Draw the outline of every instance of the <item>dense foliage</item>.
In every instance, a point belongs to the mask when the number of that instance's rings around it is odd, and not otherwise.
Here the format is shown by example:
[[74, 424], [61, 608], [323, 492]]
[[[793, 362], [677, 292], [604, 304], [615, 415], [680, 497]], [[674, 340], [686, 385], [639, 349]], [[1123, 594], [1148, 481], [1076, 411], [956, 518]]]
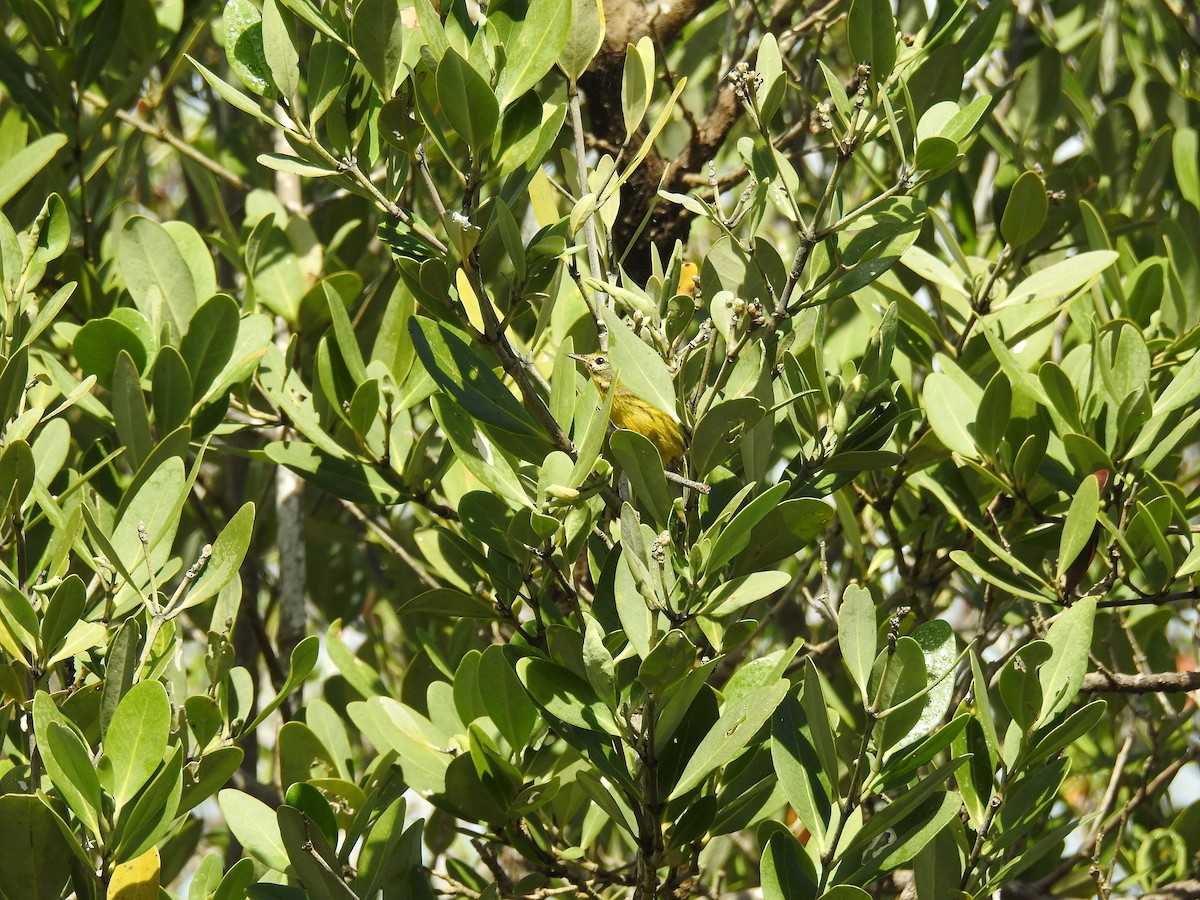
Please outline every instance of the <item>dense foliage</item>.
[[[0, 0], [0, 428], [0, 898], [717, 897], [758, 890], [766, 898], [1200, 896], [1196, 606], [1200, 352], [1200, 100], [1193, 70], [1200, 20], [1179, 0], [743, 2], [598, 0], [228, 0]], [[625, 390], [678, 421], [689, 437], [685, 461], [669, 468], [643, 433], [611, 427], [612, 404], [568, 355], [600, 349]]]

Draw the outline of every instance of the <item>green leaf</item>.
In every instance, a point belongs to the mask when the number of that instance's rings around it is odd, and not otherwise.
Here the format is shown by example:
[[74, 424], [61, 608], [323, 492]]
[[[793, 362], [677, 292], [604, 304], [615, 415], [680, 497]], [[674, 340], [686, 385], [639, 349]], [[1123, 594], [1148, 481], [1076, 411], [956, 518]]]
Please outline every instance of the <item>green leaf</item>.
[[847, 29], [851, 57], [857, 62], [870, 63], [872, 80], [881, 84], [891, 73], [896, 61], [896, 39], [897, 30], [890, 3], [886, 0], [852, 0], [848, 16]]
[[843, 265], [850, 268], [826, 289], [824, 299], [832, 299], [852, 293], [872, 283], [885, 273], [908, 251], [919, 235], [927, 215], [927, 208], [923, 202], [913, 197], [891, 197], [857, 218], [838, 236]]
[[1195, 130], [1187, 126], [1176, 130], [1172, 139], [1172, 153], [1175, 176], [1181, 195], [1196, 208], [1200, 210], [1200, 141]]
[[1071, 503], [1062, 529], [1056, 573], [1056, 578], [1061, 581], [1066, 572], [1084, 551], [1098, 523], [1100, 511], [1100, 486], [1096, 474], [1090, 474], [1082, 481]]
[[453, 49], [448, 49], [437, 66], [436, 87], [443, 114], [474, 153], [478, 154], [494, 137], [499, 119], [500, 108], [495, 95], [485, 78]]
[[347, 710], [350, 719], [380, 752], [392, 750], [398, 754], [397, 764], [406, 785], [414, 790], [441, 793], [446, 789], [446, 771], [453, 757], [449, 749], [449, 737], [436, 728], [432, 722], [410, 707], [388, 697], [375, 697], [365, 701], [356, 701], [349, 704]]
[[[54, 159], [58, 152], [67, 144], [68, 138], [65, 134], [55, 133], [46, 135], [34, 141], [7, 158], [0, 168], [0, 208], [5, 204]], [[9, 275], [15, 277], [16, 273], [10, 272]]]
[[962, 806], [962, 799], [953, 791], [943, 791], [935, 794], [918, 809], [894, 826], [894, 835], [891, 841], [885, 844], [883, 838], [878, 843], [884, 846], [875, 846], [867, 849], [863, 856], [864, 865], [850, 877], [851, 880], [869, 883], [878, 877], [908, 862], [939, 834], [949, 827], [951, 822], [957, 820]]
[[349, 57], [343, 45], [337, 41], [314, 39], [309, 53], [306, 67], [310, 126], [314, 129], [336, 100], [346, 78], [349, 62]]
[[814, 748], [821, 763], [821, 770], [825, 776], [825, 785], [836, 792], [839, 781], [839, 758], [837, 754], [833, 730], [829, 721], [828, 703], [825, 698], [820, 676], [810, 655], [805, 661], [805, 669], [802, 692], [802, 703]]
[[1068, 707], [1078, 693], [1086, 674], [1097, 605], [1096, 597], [1087, 597], [1077, 601], [1056, 618], [1047, 633], [1046, 642], [1053, 652], [1050, 658], [1038, 672], [1041, 688], [1042, 699], [1038, 722], [1046, 722]]
[[605, 33], [605, 18], [603, 6], [600, 0], [572, 0], [571, 26], [568, 31], [566, 41], [559, 55], [557, 63], [573, 86], [588, 68], [603, 44]]
[[73, 852], [67, 838], [60, 829], [54, 814], [37, 795], [7, 793], [0, 797], [0, 844], [5, 847], [5, 860], [0, 866], [0, 896], [33, 900], [60, 900], [70, 872]]
[[532, 698], [545, 712], [566, 723], [581, 728], [617, 736], [621, 733], [608, 706], [597, 697], [589, 684], [570, 671], [545, 660], [527, 657], [518, 661], [516, 668], [517, 675]]
[[779, 705], [772, 719], [771, 755], [776, 774], [785, 791], [789, 803], [811, 835], [819, 852], [824, 853], [827, 847], [826, 831], [831, 809], [830, 799], [818, 777], [822, 767], [812, 744], [801, 728], [803, 713], [800, 702], [790, 693]]
[[842, 853], [843, 859], [851, 860], [858, 859], [864, 850], [871, 847], [878, 838], [917, 810], [933, 796], [949, 792], [939, 791], [950, 782], [950, 778], [960, 767], [968, 762], [969, 757], [961, 756], [934, 770], [916, 784], [898, 796], [895, 800], [876, 812], [853, 837]]
[[943, 828], [916, 854], [913, 871], [919, 897], [950, 897], [960, 889], [962, 876], [962, 857], [958, 845], [950, 828]]
[[[40, 644], [44, 658], [53, 656], [72, 629], [82, 617], [87, 600], [87, 592], [82, 580], [76, 575], [70, 575], [56, 588], [43, 612], [40, 628]], [[35, 618], [26, 622], [26, 627], [37, 622]], [[11, 591], [6, 591], [6, 596], [12, 597]]]
[[80, 366], [84, 373], [95, 376], [102, 386], [111, 387], [114, 368], [119, 354], [125, 352], [133, 361], [135, 369], [140, 372], [145, 366], [147, 359], [146, 345], [128, 325], [111, 317], [88, 320], [75, 335], [73, 349]]
[[241, 791], [226, 789], [218, 793], [218, 803], [231, 832], [251, 856], [269, 868], [284, 873], [289, 867], [289, 859], [274, 811], [264, 803]]
[[640, 125], [649, 106], [654, 78], [655, 55], [653, 43], [649, 36], [643, 36], [636, 45], [627, 45], [625, 58], [621, 94], [621, 105], [626, 135], [633, 135]]
[[787, 586], [792, 578], [787, 572], [771, 571], [763, 571], [740, 577], [720, 585], [710, 593], [696, 614], [717, 617], [730, 615], [757, 601]]
[[917, 145], [914, 157], [914, 166], [917, 171], [936, 171], [954, 163], [959, 157], [957, 144], [947, 138], [939, 136], [932, 136], [922, 139]]
[[697, 477], [703, 477], [717, 465], [721, 464], [735, 452], [745, 432], [759, 422], [767, 412], [762, 404], [754, 397], [742, 397], [715, 404], [697, 423], [689, 448], [689, 454]]
[[[607, 434], [611, 416], [611, 411], [616, 392], [611, 390], [603, 396], [599, 407], [594, 407], [582, 430], [582, 437], [579, 430], [581, 423], [577, 414], [575, 418], [576, 426], [576, 460], [571, 469], [565, 487], [575, 488], [583, 485], [594, 468]], [[573, 385], [574, 377], [571, 372], [570, 377]], [[660, 457], [658, 465], [662, 465]]]
[[200, 400], [232, 358], [238, 337], [239, 325], [239, 307], [232, 298], [224, 294], [216, 294], [203, 303], [192, 317], [180, 344], [180, 352], [191, 376], [193, 388], [193, 401]]
[[978, 404], [972, 401], [977, 399], [957, 380], [943, 372], [931, 372], [925, 380], [921, 394], [931, 428], [936, 436], [947, 448], [968, 458], [977, 458], [978, 449], [971, 433]]
[[1000, 224], [1001, 235], [1010, 246], [1019, 246], [1028, 242], [1038, 234], [1046, 220], [1048, 209], [1048, 201], [1045, 184], [1036, 172], [1026, 171], [1015, 182], [1009, 195]]
[[118, 811], [141, 789], [158, 767], [166, 751], [171, 719], [171, 708], [164, 686], [156, 681], [147, 681], [133, 686], [120, 701], [111, 721], [104, 746], [105, 754], [112, 765], [112, 782], [111, 789]]
[[777, 832], [769, 838], [763, 851], [760, 865], [763, 900], [814, 900], [817, 896], [817, 886], [802, 861], [804, 851], [794, 836], [783, 832]]
[[538, 726], [539, 714], [500, 646], [492, 645], [484, 651], [480, 660], [479, 676], [480, 696], [485, 709], [502, 736], [513, 747], [525, 746]]
[[543, 451], [548, 448], [547, 440], [539, 427], [490, 367], [469, 344], [447, 327], [426, 318], [414, 316], [409, 321], [409, 332], [421, 360], [438, 385], [454, 402], [474, 418], [514, 433], [540, 437]]
[[497, 618], [499, 614], [494, 605], [479, 596], [469, 595], [451, 588], [437, 588], [414, 596], [397, 604], [395, 610], [397, 614], [403, 613], [410, 614], [418, 613], [442, 616], [493, 619]]
[[672, 800], [687, 793], [699, 785], [713, 772], [736, 758], [759, 730], [769, 719], [789, 689], [788, 681], [781, 681], [771, 686], [761, 688], [728, 705], [720, 717], [692, 754], [678, 781], [667, 799]]
[[97, 771], [84, 744], [75, 731], [57, 721], [50, 721], [46, 726], [40, 748], [47, 772], [52, 782], [68, 805], [87, 829], [94, 835], [99, 835], [98, 813], [102, 808], [101, 788]]
[[0, 489], [5, 492], [0, 498], [6, 502], [5, 506], [14, 510], [20, 509], [34, 487], [36, 476], [36, 465], [31, 447], [27, 441], [11, 438], [0, 454]]
[[263, 52], [272, 77], [282, 97], [290, 100], [295, 97], [299, 86], [299, 59], [295, 34], [291, 24], [281, 16], [276, 0], [264, 0], [262, 18]]
[[752, 529], [750, 544], [738, 555], [734, 568], [735, 573], [759, 570], [789, 557], [813, 542], [833, 517], [834, 511], [831, 505], [815, 498], [807, 497], [783, 502], [771, 509]]
[[672, 502], [658, 451], [648, 438], [636, 432], [618, 428], [610, 437], [609, 446], [614, 456], [629, 479], [635, 495], [645, 506], [658, 526], [665, 527], [669, 520], [672, 508]]
[[1084, 252], [1052, 264], [1036, 272], [1012, 288], [1005, 299], [993, 307], [993, 312], [1009, 307], [1028, 304], [1038, 299], [1049, 298], [1065, 298], [1090, 285], [1101, 273], [1118, 259], [1118, 254], [1114, 251], [1105, 250]]
[[838, 615], [838, 639], [844, 661], [862, 696], [864, 705], [868, 704], [873, 700], [867, 694], [867, 685], [876, 655], [878, 629], [875, 605], [868, 588], [857, 585], [849, 585], [845, 590]]
[[292, 155], [275, 153], [263, 153], [256, 156], [259, 164], [275, 171], [307, 177], [325, 177], [337, 174], [337, 170], [326, 166], [313, 163]]
[[1074, 712], [1058, 725], [1041, 734], [1031, 749], [1030, 758], [1036, 763], [1050, 758], [1098, 725], [1107, 709], [1107, 703], [1103, 700], [1096, 700]]
[[754, 527], [776, 508], [789, 487], [785, 481], [773, 486], [754, 499], [735, 515], [728, 525], [720, 528], [714, 527], [713, 546], [706, 565], [706, 572], [717, 572], [741, 553], [749, 546]]
[[116, 848], [113, 859], [120, 861], [134, 859], [149, 850], [172, 829], [182, 794], [183, 778], [183, 748], [177, 744], [172, 746], [166, 760], [135, 799], [121, 811], [114, 829]]
[[955, 687], [953, 673], [957, 659], [957, 643], [952, 627], [941, 619], [926, 622], [914, 629], [910, 636], [920, 647], [924, 657], [928, 690], [919, 717], [907, 735], [902, 736], [890, 749], [894, 752], [915, 743], [935, 730], [945, 716], [950, 704]]
[[[1020, 648], [1001, 671], [999, 679], [1000, 695], [1014, 722], [1027, 734], [1032, 727], [1044, 706], [1042, 684], [1038, 670], [1053, 654], [1052, 646], [1046, 641], [1036, 640]], [[1054, 697], [1052, 702], [1057, 702], [1058, 698]]]
[[455, 451], [457, 458], [482, 485], [495, 492], [516, 508], [533, 506], [518, 474], [514, 463], [500, 446], [495, 444], [474, 418], [458, 404], [443, 395], [435, 395], [432, 399], [433, 412]]
[[289, 668], [287, 677], [275, 696], [264, 705], [252, 722], [244, 727], [242, 733], [250, 732], [255, 728], [283, 703], [289, 694], [311, 674], [319, 657], [321, 645], [318, 635], [310, 635], [298, 643], [292, 650], [289, 661]]
[[279, 128], [280, 124], [267, 114], [260, 105], [245, 94], [230, 85], [190, 56], [185, 57], [198, 69], [204, 79], [222, 99], [241, 111], [252, 116], [274, 128]]
[[575, 4], [566, 4], [559, 0], [530, 0], [523, 21], [514, 24], [505, 42], [506, 62], [500, 76], [498, 87], [501, 110], [533, 87], [549, 73], [567, 47], [568, 37], [573, 29], [572, 15]]
[[130, 464], [136, 469], [145, 461], [154, 445], [153, 437], [150, 430], [149, 413], [146, 406], [138, 372], [130, 356], [122, 351], [116, 359], [113, 372], [112, 405], [117, 433]]
[[923, 711], [923, 706], [917, 698], [925, 689], [929, 682], [921, 647], [913, 638], [905, 636], [896, 641], [894, 651], [885, 648], [879, 655], [872, 670], [868, 693], [881, 726], [876, 735], [876, 742], [883, 753], [892, 750], [911, 734]]
[[198, 306], [195, 283], [191, 271], [171, 234], [160, 224], [143, 216], [132, 216], [122, 228], [117, 253], [118, 268], [137, 307], [148, 319], [155, 334], [160, 334], [164, 325], [170, 325], [176, 338], [182, 335]]
[[262, 13], [250, 0], [227, 0], [222, 16], [226, 54], [231, 69], [246, 86], [259, 95], [270, 98], [274, 93], [274, 88], [263, 45]]
[[211, 552], [198, 579], [192, 585], [178, 606], [172, 606], [170, 611], [172, 615], [202, 603], [215, 596], [236, 576], [245, 558], [253, 535], [255, 508], [253, 502], [247, 502], [238, 510], [221, 531], [216, 540], [211, 546]]
[[269, 444], [263, 452], [274, 463], [286, 466], [329, 493], [342, 499], [357, 503], [389, 506], [398, 502], [402, 494], [376, 468], [353, 460], [339, 459], [312, 445], [302, 442], [282, 441]]
[[351, 25], [351, 41], [360, 61], [386, 101], [392, 98], [400, 78], [404, 46], [407, 28], [403, 22], [403, 6], [395, 0], [362, 0], [355, 6]]
[[181, 354], [175, 347], [167, 345], [159, 349], [151, 374], [152, 402], [156, 429], [160, 435], [166, 435], [185, 423], [191, 411], [193, 389], [189, 372]]
[[674, 387], [670, 372], [665, 362], [657, 352], [630, 331], [626, 323], [612, 310], [605, 306], [600, 310], [609, 330], [609, 354], [614, 371], [620, 384], [632, 393], [678, 420]]

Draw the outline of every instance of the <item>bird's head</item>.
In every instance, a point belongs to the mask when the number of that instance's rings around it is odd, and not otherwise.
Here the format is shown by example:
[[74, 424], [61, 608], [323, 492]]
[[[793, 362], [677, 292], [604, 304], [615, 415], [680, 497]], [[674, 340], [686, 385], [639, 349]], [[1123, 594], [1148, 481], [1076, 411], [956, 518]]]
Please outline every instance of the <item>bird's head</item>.
[[613, 371], [609, 355], [605, 352], [600, 351], [588, 354], [568, 354], [570, 358], [582, 363], [587, 373], [602, 391], [607, 391], [613, 382]]

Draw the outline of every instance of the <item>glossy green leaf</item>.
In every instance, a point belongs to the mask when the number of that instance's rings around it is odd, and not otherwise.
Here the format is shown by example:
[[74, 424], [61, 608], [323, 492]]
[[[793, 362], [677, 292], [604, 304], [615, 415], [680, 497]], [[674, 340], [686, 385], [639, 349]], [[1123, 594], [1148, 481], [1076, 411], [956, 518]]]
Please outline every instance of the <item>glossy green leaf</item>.
[[609, 445], [615, 459], [629, 479], [635, 495], [650, 512], [655, 523], [660, 527], [665, 527], [671, 516], [672, 503], [659, 453], [649, 439], [636, 432], [618, 428], [609, 438]]
[[584, 73], [602, 46], [605, 34], [605, 18], [603, 4], [598, 0], [572, 0], [571, 26], [568, 31], [566, 41], [558, 57], [557, 63], [571, 84], [576, 83], [580, 76]]
[[891, 73], [896, 61], [897, 30], [890, 3], [886, 0], [853, 0], [850, 6], [847, 26], [850, 54], [856, 62], [870, 63], [872, 80], [882, 83]]
[[0, 169], [0, 208], [4, 205], [49, 164], [69, 140], [65, 134], [54, 133], [38, 138], [5, 160]]
[[934, 731], [946, 715], [953, 695], [955, 686], [953, 674], [957, 659], [957, 643], [952, 627], [945, 620], [933, 620], [924, 623], [912, 631], [911, 637], [919, 645], [925, 661], [928, 692], [924, 699], [919, 716], [912, 729], [892, 746], [891, 752], [910, 746]]
[[817, 896], [817, 885], [812, 879], [802, 861], [803, 850], [792, 835], [784, 833], [775, 833], [768, 839], [762, 855], [760, 864], [763, 900], [814, 900]]
[[782, 681], [774, 685], [756, 690], [728, 706], [693, 753], [668, 799], [679, 797], [701, 784], [712, 772], [728, 763], [738, 756], [764, 723], [768, 721], [788, 690], [788, 682]]
[[272, 462], [286, 466], [333, 495], [358, 503], [388, 505], [398, 502], [401, 496], [399, 490], [375, 468], [353, 460], [336, 458], [309, 444], [301, 442], [283, 441], [270, 444], [265, 448], [265, 454]]
[[1009, 307], [1027, 304], [1042, 298], [1064, 298], [1089, 285], [1107, 268], [1117, 260], [1117, 252], [1104, 250], [1085, 252], [1057, 262], [1037, 271], [1012, 288], [1004, 301], [993, 306], [993, 311]]
[[621, 95], [621, 104], [626, 135], [633, 135], [644, 119], [651, 98], [651, 89], [654, 83], [655, 55], [653, 41], [647, 36], [641, 38], [636, 45], [629, 45], [625, 55]]
[[573, 673], [546, 660], [528, 657], [517, 662], [516, 670], [518, 677], [537, 705], [559, 720], [577, 727], [618, 736], [620, 731], [608, 707], [595, 694], [590, 685]]
[[137, 793], [155, 771], [166, 752], [171, 716], [171, 708], [164, 686], [158, 682], [150, 681], [134, 685], [121, 700], [115, 711], [109, 727], [104, 749], [113, 771], [111, 791], [119, 809]]
[[524, 746], [530, 739], [539, 720], [539, 715], [529, 696], [503, 652], [503, 648], [494, 645], [485, 650], [480, 661], [479, 680], [482, 701], [488, 715], [496, 725], [502, 735], [512, 747]]
[[182, 335], [198, 306], [195, 283], [190, 269], [173, 237], [163, 226], [144, 216], [134, 216], [128, 220], [122, 230], [117, 255], [118, 268], [137, 307], [147, 317], [156, 335], [165, 324], [170, 326], [177, 337]]
[[391, 99], [401, 75], [401, 65], [408, 28], [404, 25], [401, 4], [387, 0], [362, 0], [355, 6], [351, 26], [351, 41], [360, 61], [385, 99]]
[[1056, 577], [1061, 580], [1063, 576], [1084, 550], [1097, 526], [1100, 509], [1100, 486], [1096, 475], [1092, 474], [1083, 479], [1070, 505], [1064, 523], [1060, 540]]
[[398, 754], [397, 765], [406, 784], [416, 790], [440, 793], [446, 788], [446, 772], [452, 758], [449, 748], [449, 737], [435, 728], [431, 722], [411, 707], [387, 697], [374, 697], [367, 701], [356, 701], [348, 704], [347, 711], [352, 722], [379, 751], [393, 750]]
[[60, 829], [55, 816], [40, 797], [30, 794], [8, 793], [0, 797], [0, 839], [6, 849], [5, 863], [0, 866], [0, 896], [26, 898], [30, 900], [57, 900], [63, 895], [72, 862], [72, 850], [67, 838]]
[[879, 653], [872, 670], [868, 690], [873, 709], [880, 718], [881, 728], [877, 729], [876, 740], [881, 749], [886, 752], [901, 744], [912, 732], [923, 713], [923, 705], [917, 697], [928, 687], [929, 680], [921, 647], [912, 637], [903, 637], [896, 641], [894, 653], [888, 647]]
[[819, 852], [826, 851], [826, 829], [829, 822], [831, 806], [830, 799], [818, 777], [821, 767], [816, 751], [801, 727], [804, 714], [799, 701], [790, 694], [778, 706], [772, 718], [771, 754], [775, 771], [785, 791], [788, 801], [800, 820], [809, 831]]
[[499, 105], [495, 94], [486, 80], [462, 57], [453, 49], [448, 49], [438, 64], [436, 76], [437, 93], [445, 116], [455, 130], [475, 153], [479, 153], [494, 137], [499, 119]]
[[73, 812], [93, 835], [98, 834], [98, 817], [102, 807], [101, 788], [97, 772], [86, 747], [75, 731], [57, 721], [50, 721], [46, 726], [41, 751], [46, 768], [52, 782]]
[[272, 0], [264, 0], [262, 14], [263, 51], [272, 78], [281, 96], [290, 100], [296, 95], [299, 84], [299, 60], [296, 37], [292, 26], [281, 14], [279, 7], [283, 4]]
[[198, 578], [193, 584], [180, 605], [171, 607], [173, 613], [198, 605], [217, 595], [237, 574], [244, 560], [253, 536], [255, 508], [253, 503], [246, 503], [238, 510], [221, 531], [211, 548], [211, 552]]
[[838, 615], [838, 639], [844, 661], [859, 690], [865, 705], [873, 699], [867, 695], [867, 685], [876, 654], [878, 629], [875, 605], [870, 590], [858, 585], [850, 585], [844, 592]]
[[657, 352], [630, 331], [624, 320], [606, 306], [601, 311], [609, 331], [611, 363], [620, 384], [634, 394], [678, 420], [673, 382], [667, 365]]
[[1068, 707], [1078, 693], [1087, 671], [1097, 604], [1096, 597], [1085, 597], [1075, 602], [1055, 619], [1047, 633], [1046, 642], [1052, 650], [1052, 656], [1038, 671], [1041, 688], [1042, 701], [1038, 717], [1039, 722], [1046, 722]]
[[274, 86], [263, 46], [262, 14], [258, 7], [247, 0], [227, 0], [222, 17], [224, 29], [224, 44], [231, 69], [246, 87], [258, 94], [268, 98], [274, 94]]
[[[530, 0], [523, 21], [514, 24], [506, 42], [506, 64], [501, 73], [498, 89], [501, 108], [505, 108], [537, 84], [549, 73], [566, 49], [569, 35], [574, 29], [572, 18], [575, 4], [565, 4], [560, 0]], [[574, 40], [587, 42], [586, 34]], [[585, 28], [589, 22], [586, 18], [582, 24]]]
[[[1018, 650], [1001, 671], [999, 681], [1000, 695], [1011, 717], [1022, 730], [1027, 732], [1036, 721], [1043, 706], [1043, 691], [1038, 669], [1051, 657], [1053, 651], [1049, 643], [1038, 640], [1025, 645]], [[1056, 697], [1052, 702], [1058, 702]]]
[[241, 791], [226, 789], [218, 793], [218, 802], [230, 830], [250, 855], [269, 868], [281, 872], [288, 869], [289, 861], [274, 811], [264, 803]]
[[1018, 246], [1026, 243], [1038, 234], [1046, 220], [1048, 209], [1048, 202], [1045, 183], [1036, 172], [1026, 171], [1015, 182], [1009, 195], [1000, 224], [1001, 235], [1010, 246]]

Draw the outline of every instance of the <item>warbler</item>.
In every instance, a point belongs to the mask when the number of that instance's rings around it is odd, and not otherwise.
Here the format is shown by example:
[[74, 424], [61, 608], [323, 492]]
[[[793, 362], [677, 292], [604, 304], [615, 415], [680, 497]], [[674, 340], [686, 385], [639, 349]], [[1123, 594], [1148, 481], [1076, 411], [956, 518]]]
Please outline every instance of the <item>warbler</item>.
[[609, 357], [604, 351], [588, 354], [568, 354], [571, 358], [583, 364], [592, 380], [603, 395], [607, 397], [609, 390], [615, 390], [612, 400], [611, 420], [617, 427], [637, 432], [647, 438], [658, 450], [664, 466], [668, 468], [682, 459], [685, 445], [683, 432], [679, 424], [668, 414], [635, 395], [616, 381], [614, 389], [614, 374]]

